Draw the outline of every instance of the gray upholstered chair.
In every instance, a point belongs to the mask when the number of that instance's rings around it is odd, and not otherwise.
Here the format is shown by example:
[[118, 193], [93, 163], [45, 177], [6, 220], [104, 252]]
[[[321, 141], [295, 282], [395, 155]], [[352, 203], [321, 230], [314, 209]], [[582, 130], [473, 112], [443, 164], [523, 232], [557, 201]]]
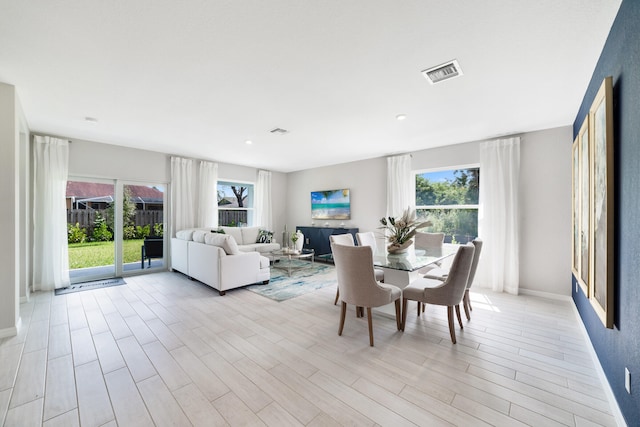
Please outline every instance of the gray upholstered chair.
[[[337, 244], [349, 246], [355, 246], [355, 241], [354, 243], [353, 235], [349, 233], [333, 235], [329, 236], [330, 243], [332, 247], [334, 243]], [[337, 288], [335, 300], [333, 305], [336, 305], [339, 299], [340, 294], [339, 285]]]
[[[465, 313], [468, 320], [471, 320], [470, 316], [470, 312], [472, 309], [470, 302], [469, 291], [473, 283], [477, 269], [480, 256], [482, 250], [483, 242], [481, 239], [477, 238], [470, 242], [474, 244], [475, 250], [467, 285], [462, 301]], [[449, 269], [437, 268], [428, 272], [424, 277], [427, 278], [441, 280], [443, 281], [449, 273]]]
[[447, 306], [449, 329], [452, 342], [456, 344], [456, 339], [454, 327], [453, 311], [456, 307], [456, 313], [461, 329], [463, 328], [460, 314], [459, 305], [464, 295], [473, 259], [475, 248], [473, 244], [468, 243], [459, 248], [454, 258], [448, 275], [444, 281], [434, 279], [422, 278], [417, 279], [403, 290], [403, 303], [402, 330], [404, 331], [406, 324], [406, 319], [407, 313], [406, 308], [408, 300], [420, 301], [423, 304], [430, 304]]
[[367, 246], [349, 246], [332, 243], [331, 245], [335, 264], [342, 305], [338, 335], [342, 335], [345, 321], [347, 304], [352, 304], [358, 307], [366, 307], [367, 311], [370, 345], [374, 345], [371, 308], [381, 306], [395, 302], [397, 330], [401, 329], [400, 299], [403, 292], [397, 286], [379, 283], [375, 280], [373, 264], [373, 257], [371, 248]]
[[[434, 233], [417, 231], [414, 236], [415, 242], [415, 249], [424, 250], [442, 249], [444, 243], [445, 233], [439, 232]], [[418, 270], [418, 274], [424, 275], [437, 268], [441, 268], [441, 262], [436, 262], [426, 266]], [[421, 303], [418, 302], [418, 315], [420, 312]], [[422, 306], [422, 311], [424, 311], [424, 306]]]
[[[356, 239], [359, 246], [367, 246], [371, 247], [373, 255], [377, 250], [377, 244], [375, 236], [373, 232], [363, 232], [361, 233], [356, 233]], [[384, 270], [380, 268], [375, 268], [374, 266], [375, 276], [377, 281], [384, 282]]]

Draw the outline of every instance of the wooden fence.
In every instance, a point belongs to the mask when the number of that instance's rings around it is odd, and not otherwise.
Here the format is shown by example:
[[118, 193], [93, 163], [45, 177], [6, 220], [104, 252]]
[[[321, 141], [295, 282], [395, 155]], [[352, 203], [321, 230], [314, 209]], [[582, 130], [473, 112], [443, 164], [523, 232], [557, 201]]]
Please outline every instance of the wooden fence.
[[229, 225], [236, 226], [240, 223], [248, 224], [248, 215], [246, 210], [218, 210], [218, 221], [219, 225], [224, 226]]
[[[67, 212], [67, 223], [74, 225], [78, 223], [81, 228], [92, 229], [97, 215], [99, 212], [105, 220], [108, 216], [108, 210], [80, 209], [69, 209]], [[135, 226], [140, 226], [151, 225], [152, 229], [154, 224], [163, 222], [163, 211], [159, 210], [136, 210], [135, 214], [134, 223]]]

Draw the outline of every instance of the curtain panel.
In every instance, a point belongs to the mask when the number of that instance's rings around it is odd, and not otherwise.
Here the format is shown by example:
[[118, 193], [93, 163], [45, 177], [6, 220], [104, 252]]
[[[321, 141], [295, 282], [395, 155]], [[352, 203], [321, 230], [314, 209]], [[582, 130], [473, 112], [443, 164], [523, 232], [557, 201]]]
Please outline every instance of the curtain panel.
[[487, 287], [499, 292], [505, 292], [518, 295], [519, 285], [519, 199], [520, 137], [510, 138], [484, 142], [480, 144], [480, 169], [482, 174], [480, 187], [479, 234], [484, 243], [481, 262], [478, 267], [478, 286]]
[[205, 227], [218, 228], [218, 222], [217, 188], [218, 174], [218, 164], [205, 161], [200, 161], [199, 170], [198, 192], [199, 194], [197, 201], [198, 209], [198, 214], [196, 223], [198, 227]]
[[66, 189], [68, 170], [69, 141], [47, 136], [34, 136], [33, 145], [34, 169], [34, 190], [33, 213], [34, 226], [33, 271], [33, 291], [46, 291], [65, 287], [70, 285], [67, 238], [66, 197]]
[[255, 214], [255, 224], [265, 229], [272, 231], [272, 216], [271, 193], [271, 181], [272, 175], [270, 171], [260, 170], [259, 169], [256, 187]]
[[387, 209], [386, 216], [396, 217], [401, 216], [406, 209], [415, 207], [415, 184], [412, 179], [411, 168], [411, 155], [409, 154], [387, 157]]
[[193, 160], [176, 157], [171, 157], [171, 192], [170, 196], [171, 222], [171, 237], [175, 237], [176, 232], [187, 228], [191, 228], [195, 227], [196, 212], [194, 202], [194, 189]]

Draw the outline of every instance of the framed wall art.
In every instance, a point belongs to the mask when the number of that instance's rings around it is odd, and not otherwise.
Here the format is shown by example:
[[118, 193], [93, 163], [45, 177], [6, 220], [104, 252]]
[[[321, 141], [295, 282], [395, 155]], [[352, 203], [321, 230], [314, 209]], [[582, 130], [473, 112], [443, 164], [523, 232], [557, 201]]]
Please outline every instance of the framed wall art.
[[614, 157], [613, 112], [613, 86], [611, 77], [606, 77], [602, 84], [589, 111], [589, 126], [591, 158], [590, 165], [591, 184], [590, 203], [590, 249], [590, 275], [589, 300], [605, 327], [613, 328], [614, 250]]
[[573, 144], [572, 151], [572, 208], [573, 239], [572, 246], [572, 270], [578, 283], [587, 298], [589, 296], [590, 270], [590, 262], [591, 258], [590, 243], [590, 165], [589, 116], [587, 115]]

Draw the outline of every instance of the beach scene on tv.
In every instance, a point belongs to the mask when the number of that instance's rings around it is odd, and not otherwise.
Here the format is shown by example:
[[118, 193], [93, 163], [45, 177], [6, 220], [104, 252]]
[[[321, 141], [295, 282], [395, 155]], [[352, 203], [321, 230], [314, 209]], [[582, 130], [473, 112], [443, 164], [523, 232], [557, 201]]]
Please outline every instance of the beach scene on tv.
[[326, 219], [341, 220], [350, 219], [350, 195], [348, 189], [340, 189], [342, 190], [319, 191], [311, 192], [311, 203], [312, 219]]

